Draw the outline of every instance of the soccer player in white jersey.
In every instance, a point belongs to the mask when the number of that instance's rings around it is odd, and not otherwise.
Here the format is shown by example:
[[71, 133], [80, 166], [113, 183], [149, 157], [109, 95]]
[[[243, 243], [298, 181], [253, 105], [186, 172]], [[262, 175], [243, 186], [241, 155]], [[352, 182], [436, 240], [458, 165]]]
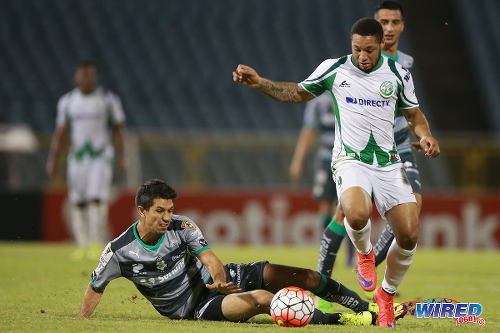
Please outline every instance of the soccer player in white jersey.
[[52, 177], [55, 172], [58, 158], [69, 135], [71, 141], [71, 145], [67, 159], [67, 179], [70, 207], [70, 219], [76, 241], [79, 248], [74, 254], [74, 259], [80, 259], [86, 254], [94, 258], [99, 252], [95, 253], [96, 249], [101, 249], [101, 244], [107, 240], [102, 237], [106, 234], [106, 224], [114, 155], [113, 137], [119, 151], [119, 169], [124, 172], [126, 168], [124, 148], [124, 127], [125, 117], [120, 99], [112, 93], [96, 86], [97, 80], [97, 70], [95, 64], [87, 59], [76, 65], [75, 80], [77, 87], [64, 95], [59, 100], [57, 109], [56, 129], [53, 136], [46, 167], [47, 174]]
[[[382, 54], [400, 64], [409, 70], [412, 66], [414, 61], [413, 57], [398, 50], [399, 40], [400, 36], [404, 29], [403, 10], [401, 4], [393, 1], [383, 1], [375, 7], [374, 18], [382, 25], [384, 33], [384, 41], [382, 45]], [[396, 113], [394, 131], [394, 137], [398, 154], [399, 154], [415, 196], [417, 204], [417, 212], [419, 215], [422, 203], [421, 185], [418, 167], [411, 148], [411, 133], [406, 120], [402, 113], [398, 110]], [[339, 206], [337, 207], [334, 218], [330, 223], [323, 233], [318, 264], [318, 270], [325, 274], [331, 273], [334, 263], [336, 254], [338, 250], [346, 232], [343, 221], [345, 216]], [[389, 248], [394, 238], [394, 235], [389, 224], [386, 224], [377, 242], [374, 247], [376, 266], [385, 260]], [[373, 298], [373, 292], [365, 292], [369, 298]], [[331, 108], [333, 109], [333, 101], [330, 99]]]
[[[426, 118], [419, 109], [410, 72], [392, 60], [381, 55], [381, 46], [383, 38], [383, 30], [379, 22], [370, 18], [364, 18], [357, 21], [351, 29], [352, 54], [335, 59], [327, 59], [305, 80], [300, 83], [271, 81], [262, 77], [251, 67], [240, 64], [233, 73], [233, 81], [258, 90], [274, 99], [286, 103], [301, 103], [313, 99], [326, 91], [330, 92], [334, 101], [336, 118], [335, 144], [332, 154], [332, 167], [339, 197], [346, 217], [344, 221], [348, 235], [358, 250], [358, 261], [357, 278], [362, 288], [367, 291], [375, 290], [377, 280], [374, 253], [370, 240], [372, 197], [379, 212], [392, 226], [395, 236], [387, 257], [387, 265], [384, 279], [374, 295], [380, 310], [378, 326], [394, 327], [393, 296], [412, 262], [418, 240], [418, 221], [414, 196], [396, 150], [393, 129], [396, 108], [402, 111], [426, 156], [435, 157], [440, 153], [438, 142], [431, 134]], [[339, 86], [345, 81], [349, 86], [348, 90]]]

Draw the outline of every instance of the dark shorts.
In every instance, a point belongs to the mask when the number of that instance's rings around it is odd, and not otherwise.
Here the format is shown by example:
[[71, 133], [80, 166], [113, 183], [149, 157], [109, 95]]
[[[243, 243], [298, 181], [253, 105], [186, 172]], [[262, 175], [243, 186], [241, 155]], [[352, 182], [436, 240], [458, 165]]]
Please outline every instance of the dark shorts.
[[[264, 261], [247, 264], [237, 264], [231, 263], [224, 266], [226, 272], [227, 282], [232, 281], [234, 285], [240, 286], [243, 292], [259, 289], [263, 289], [263, 279], [264, 267], [269, 262], [265, 261]], [[221, 321], [226, 320], [222, 313], [222, 302], [226, 294], [215, 290], [210, 290], [203, 297], [195, 309], [194, 315], [194, 319], [199, 320]], [[208, 283], [212, 283], [211, 279]]]
[[333, 181], [333, 177], [331, 167], [331, 161], [317, 156], [314, 162], [314, 177], [313, 194], [316, 201], [329, 201], [333, 202], [337, 200], [337, 194], [335, 182]]
[[413, 153], [409, 152], [407, 153], [400, 154], [400, 157], [406, 172], [407, 177], [409, 181], [414, 193], [422, 193], [420, 177], [418, 167]]

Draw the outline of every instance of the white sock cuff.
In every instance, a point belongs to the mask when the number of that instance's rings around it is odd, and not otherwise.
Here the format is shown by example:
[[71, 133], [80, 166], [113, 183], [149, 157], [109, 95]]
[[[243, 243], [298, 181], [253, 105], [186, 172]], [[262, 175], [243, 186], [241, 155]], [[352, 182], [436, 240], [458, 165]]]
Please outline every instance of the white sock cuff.
[[412, 249], [411, 250], [407, 250], [402, 248], [397, 244], [396, 240], [394, 240], [396, 249], [400, 255], [407, 257], [410, 257], [414, 255], [416, 251], [417, 247], [417, 245]]
[[350, 225], [346, 217], [344, 217], [344, 226], [345, 228], [350, 230], [354, 233], [363, 233], [370, 229], [371, 227], [371, 221], [369, 218], [366, 225], [362, 229], [358, 230], [353, 229]]

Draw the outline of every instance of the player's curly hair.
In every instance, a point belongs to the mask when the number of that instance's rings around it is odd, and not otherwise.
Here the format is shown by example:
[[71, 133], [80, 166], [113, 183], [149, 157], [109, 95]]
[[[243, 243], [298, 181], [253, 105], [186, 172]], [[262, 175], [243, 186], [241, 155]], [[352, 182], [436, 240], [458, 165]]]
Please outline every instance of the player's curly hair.
[[172, 187], [162, 180], [158, 179], [151, 179], [142, 184], [137, 191], [135, 199], [136, 207], [141, 206], [148, 210], [154, 204], [154, 199], [158, 198], [165, 199], [176, 199], [177, 195], [176, 191]]
[[379, 22], [372, 18], [365, 17], [360, 19], [354, 23], [351, 29], [351, 37], [356, 34], [363, 36], [375, 36], [378, 42], [381, 43], [383, 38], [383, 29]]

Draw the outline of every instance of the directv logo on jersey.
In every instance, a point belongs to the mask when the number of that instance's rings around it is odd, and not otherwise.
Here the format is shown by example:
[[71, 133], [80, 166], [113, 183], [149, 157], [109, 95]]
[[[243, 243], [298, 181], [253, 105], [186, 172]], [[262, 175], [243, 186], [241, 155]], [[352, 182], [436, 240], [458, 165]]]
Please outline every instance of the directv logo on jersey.
[[361, 106], [381, 107], [388, 106], [389, 106], [390, 101], [388, 100], [370, 100], [359, 98], [350, 97], [346, 97], [346, 102], [352, 104], [357, 104]]

